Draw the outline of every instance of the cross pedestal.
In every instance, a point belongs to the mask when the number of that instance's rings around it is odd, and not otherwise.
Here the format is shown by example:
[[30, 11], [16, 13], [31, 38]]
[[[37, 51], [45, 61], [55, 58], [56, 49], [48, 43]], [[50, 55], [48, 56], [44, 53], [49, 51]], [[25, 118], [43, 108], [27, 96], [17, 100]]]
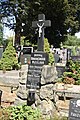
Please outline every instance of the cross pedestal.
[[39, 33], [38, 42], [38, 51], [44, 51], [44, 28], [46, 27], [50, 27], [51, 25], [51, 21], [49, 20], [45, 20], [45, 15], [43, 14], [39, 14], [38, 17], [38, 21], [33, 21], [32, 23], [32, 27], [37, 28], [39, 29]]

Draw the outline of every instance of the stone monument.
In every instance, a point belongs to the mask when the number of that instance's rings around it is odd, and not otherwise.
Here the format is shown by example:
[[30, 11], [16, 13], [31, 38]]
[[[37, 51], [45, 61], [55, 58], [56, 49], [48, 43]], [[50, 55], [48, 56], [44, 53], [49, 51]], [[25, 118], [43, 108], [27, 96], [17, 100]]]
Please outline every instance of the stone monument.
[[[29, 65], [28, 64], [27, 74], [26, 74], [25, 73], [21, 71], [21, 76], [20, 81], [19, 90], [17, 94], [18, 98], [18, 100], [20, 100], [20, 105], [23, 100], [26, 104], [36, 108], [36, 107], [41, 109], [39, 110], [41, 110], [43, 115], [51, 117], [52, 116], [54, 112], [54, 107], [55, 109], [54, 104], [53, 91], [54, 83], [56, 82], [57, 76], [56, 68], [53, 64], [53, 66], [49, 66], [48, 63], [48, 54], [44, 52], [44, 27], [50, 26], [51, 24], [51, 22], [49, 20], [45, 21], [45, 15], [43, 14], [39, 14], [38, 16], [38, 20], [40, 21], [36, 21], [32, 22], [32, 27], [37, 27], [39, 28], [38, 51], [31, 53], [31, 61]], [[19, 104], [19, 101], [16, 102], [17, 103]], [[25, 74], [26, 76], [26, 80], [25, 78]]]

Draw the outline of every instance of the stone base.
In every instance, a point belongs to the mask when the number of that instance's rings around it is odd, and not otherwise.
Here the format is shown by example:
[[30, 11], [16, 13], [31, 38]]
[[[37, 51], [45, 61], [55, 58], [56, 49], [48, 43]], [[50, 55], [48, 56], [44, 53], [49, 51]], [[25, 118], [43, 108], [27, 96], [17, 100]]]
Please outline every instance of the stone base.
[[[32, 88], [30, 89], [26, 88], [26, 79], [22, 79], [26, 76], [22, 73], [21, 74], [21, 78], [19, 82], [19, 89], [17, 93], [18, 98], [16, 99], [15, 104], [16, 105], [20, 105], [18, 104], [22, 105], [20, 104], [25, 103], [28, 105], [30, 105], [34, 108], [39, 108], [44, 116], [47, 116], [47, 118], [51, 118], [53, 116], [55, 109], [53, 94], [54, 83], [56, 82], [57, 78], [57, 74], [55, 66], [53, 66], [45, 65], [44, 67], [43, 65], [41, 76], [41, 88], [39, 89], [35, 89], [37, 88], [33, 89]], [[24, 101], [23, 99], [24, 97]], [[27, 74], [26, 75], [27, 77]]]
[[15, 100], [14, 105], [21, 105], [26, 104], [27, 106], [27, 100], [23, 100], [17, 97]]

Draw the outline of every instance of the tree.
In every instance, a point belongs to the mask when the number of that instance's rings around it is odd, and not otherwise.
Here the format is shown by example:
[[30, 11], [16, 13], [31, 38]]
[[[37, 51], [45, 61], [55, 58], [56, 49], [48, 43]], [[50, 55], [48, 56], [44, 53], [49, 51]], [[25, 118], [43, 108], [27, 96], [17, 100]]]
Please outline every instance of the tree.
[[[78, 32], [79, 27], [79, 23], [77, 18], [77, 14], [79, 3], [79, 1], [77, 0], [49, 0], [45, 1], [47, 0], [40, 1], [42, 0], [38, 0], [34, 1], [34, 0], [31, 2], [30, 0], [30, 5], [28, 17], [29, 21], [29, 25], [31, 25], [32, 20], [37, 20], [37, 18], [38, 14], [43, 13], [45, 14], [46, 18], [46, 19], [50, 19], [51, 21], [51, 26], [50, 28], [46, 28], [45, 31], [45, 37], [47, 37], [49, 41], [50, 44], [54, 44], [54, 47], [59, 47], [60, 43], [64, 41], [67, 36], [66, 36], [68, 32], [66, 31], [69, 30], [69, 33], [73, 35], [77, 30]], [[35, 38], [32, 35], [33, 39]]]
[[80, 39], [73, 35], [73, 36], [68, 34], [67, 37], [66, 41], [62, 43], [65, 45], [70, 46], [80, 46]]
[[[5, 23], [3, 23], [11, 29], [14, 29], [15, 33], [15, 41], [16, 43], [14, 44], [20, 44], [20, 38], [22, 34], [22, 30], [21, 32], [23, 25], [22, 27], [22, 23], [25, 23], [26, 25], [27, 14], [28, 4], [27, 6], [28, 2], [29, 1], [23, 0], [6, 0], [3, 2], [1, 2], [0, 7], [0, 14], [3, 18], [4, 16], [7, 17], [7, 22]], [[15, 18], [15, 20], [14, 20], [13, 15]], [[13, 23], [10, 21], [13, 20]], [[16, 21], [16, 23], [14, 22], [15, 21]]]
[[47, 38], [45, 38], [44, 41], [44, 52], [46, 52], [49, 56], [49, 65], [52, 65], [54, 61], [54, 56], [52, 52], [50, 52], [50, 45]]
[[[19, 45], [20, 41], [20, 37], [22, 36], [26, 36], [26, 39], [30, 40], [32, 43], [36, 43], [37, 35], [37, 34], [35, 35], [34, 29], [32, 27], [32, 21], [37, 20], [37, 18], [38, 14], [43, 13], [45, 14], [46, 18], [51, 20], [51, 27], [45, 29], [45, 37], [48, 38], [50, 44], [54, 44], [54, 47], [59, 47], [60, 43], [64, 41], [67, 36], [67, 30], [69, 30], [69, 33], [73, 35], [74, 35], [75, 32], [79, 30], [80, 24], [79, 26], [80, 21], [78, 17], [79, 15], [80, 8], [80, 4], [79, 0], [47, 0], [17, 0], [17, 3], [16, 0], [10, 0], [7, 4], [7, 11], [5, 6], [4, 8], [3, 6], [3, 11], [4, 15], [14, 15], [16, 20], [16, 24], [12, 27], [15, 29], [16, 37], [16, 41]], [[24, 23], [24, 26], [22, 26], [22, 23]]]
[[3, 45], [3, 30], [1, 22], [0, 25], [0, 46]]

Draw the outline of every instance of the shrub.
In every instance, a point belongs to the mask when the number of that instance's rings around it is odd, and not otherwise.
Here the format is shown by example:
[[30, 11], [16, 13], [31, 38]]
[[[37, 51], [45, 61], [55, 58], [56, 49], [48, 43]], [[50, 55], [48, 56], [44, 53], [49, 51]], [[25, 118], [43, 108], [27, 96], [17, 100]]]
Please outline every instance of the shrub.
[[54, 61], [54, 56], [52, 52], [50, 52], [50, 45], [47, 38], [45, 38], [44, 41], [44, 52], [48, 53], [49, 55], [49, 64], [52, 65]]
[[2, 57], [0, 61], [0, 69], [12, 70], [14, 67], [15, 65], [15, 70], [18, 65], [18, 60], [16, 56], [16, 51], [14, 47], [13, 48], [11, 40], [8, 44], [8, 45], [3, 53]]
[[62, 81], [67, 84], [67, 83], [70, 84], [80, 84], [80, 63], [78, 61], [74, 61], [70, 60], [69, 61], [67, 65], [68, 67], [68, 71], [66, 73], [65, 71], [62, 77]]
[[10, 114], [11, 112], [10, 119], [11, 120], [39, 120], [41, 118], [41, 114], [39, 110], [37, 109], [33, 109], [29, 106], [23, 105], [19, 106], [21, 105], [17, 106], [11, 107], [9, 109]]

